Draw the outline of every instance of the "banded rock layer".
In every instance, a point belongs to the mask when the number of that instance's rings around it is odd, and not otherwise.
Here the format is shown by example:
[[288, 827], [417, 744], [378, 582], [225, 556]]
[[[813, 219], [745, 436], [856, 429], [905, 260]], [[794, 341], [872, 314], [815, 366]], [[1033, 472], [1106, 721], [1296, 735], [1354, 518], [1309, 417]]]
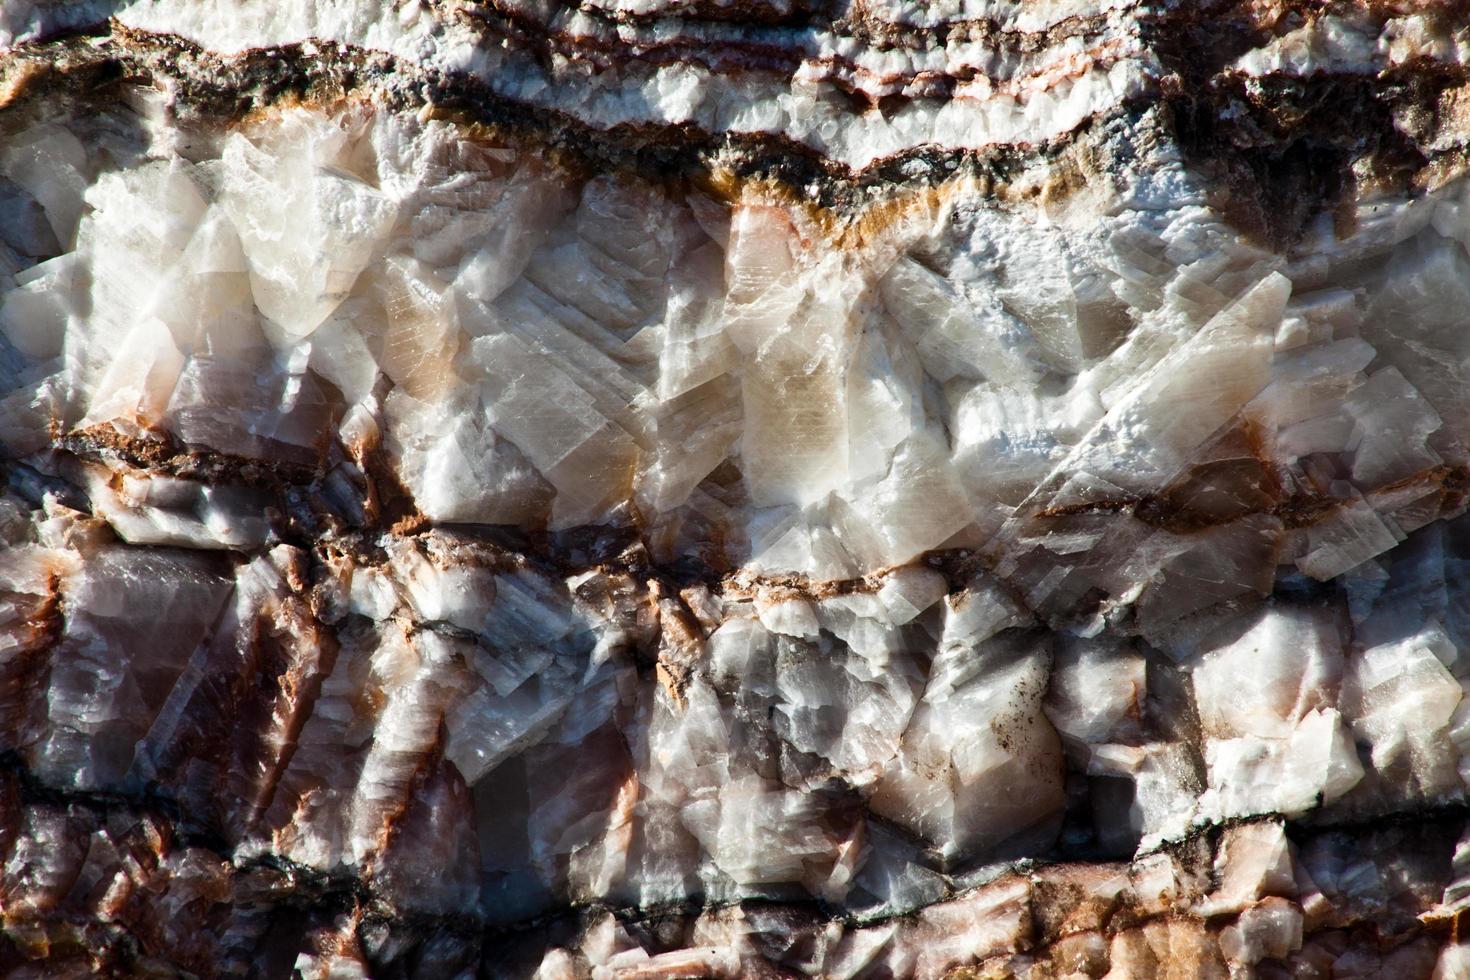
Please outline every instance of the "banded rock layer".
[[1467, 889], [1470, 641], [1470, 227], [1463, 19], [1445, 5], [1143, 7], [1127, 4], [458, 4], [189, 5], [7, 4], [0, 64], [0, 753], [0, 964], [21, 975], [595, 976], [1467, 976], [1457, 923]]

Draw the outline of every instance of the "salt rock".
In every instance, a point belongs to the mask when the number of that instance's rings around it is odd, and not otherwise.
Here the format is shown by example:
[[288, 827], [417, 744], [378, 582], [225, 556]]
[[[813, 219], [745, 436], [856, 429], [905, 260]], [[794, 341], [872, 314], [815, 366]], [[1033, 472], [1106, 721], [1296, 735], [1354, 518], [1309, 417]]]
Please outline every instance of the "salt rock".
[[1470, 750], [1470, 338], [1467, 28], [1449, 7], [1226, 5], [879, 1], [854, 12], [783, 0], [437, 4], [39, 1], [0, 4], [0, 971], [24, 975], [667, 977], [1462, 975]]

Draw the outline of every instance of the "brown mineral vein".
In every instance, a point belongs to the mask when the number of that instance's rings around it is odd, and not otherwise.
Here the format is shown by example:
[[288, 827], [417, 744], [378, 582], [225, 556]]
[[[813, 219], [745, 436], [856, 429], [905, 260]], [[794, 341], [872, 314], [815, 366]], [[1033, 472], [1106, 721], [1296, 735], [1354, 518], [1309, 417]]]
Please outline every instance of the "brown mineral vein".
[[29, 734], [24, 729], [29, 719], [36, 717], [37, 704], [44, 701], [49, 674], [49, 663], [64, 630], [65, 607], [60, 574], [54, 571], [47, 575], [44, 593], [31, 602], [27, 601], [30, 597], [17, 594], [11, 596], [0, 590], [0, 609], [4, 618], [18, 617], [23, 624], [22, 641], [7, 651], [4, 660], [0, 662], [0, 730], [7, 744], [17, 744]]
[[[787, 80], [800, 70], [812, 79], [827, 79], [860, 100], [863, 106], [888, 113], [919, 98], [952, 97], [958, 84], [987, 76], [983, 65], [960, 62], [940, 71], [878, 72], [850, 57], [818, 54], [814, 45], [793, 37], [788, 44], [777, 43], [781, 38], [746, 41], [735, 35], [712, 44], [709, 40], [660, 29], [644, 38], [629, 39], [614, 30], [610, 34], [556, 30], [516, 4], [497, 2], [487, 6], [456, 6], [454, 13], [473, 20], [487, 40], [504, 39], [526, 47], [545, 59], [554, 55], [607, 68], [637, 63], [654, 65], [695, 64], [720, 73], [745, 72], [771, 75]], [[993, 93], [1015, 96], [1046, 87], [1064, 77], [1076, 77], [1093, 68], [1104, 69], [1136, 53], [1134, 39], [1124, 36], [1091, 41], [1086, 48], [1070, 53], [1060, 68], [1048, 64], [1013, 76], [993, 79]], [[1059, 28], [1040, 34], [997, 32], [992, 25], [973, 36], [962, 28], [951, 28], [945, 41], [994, 44], [1003, 54], [1045, 52], [1050, 44], [1089, 33], [1070, 34]], [[912, 36], [895, 32], [887, 33], [876, 50], [914, 46]], [[854, 39], [870, 42], [877, 39], [858, 33]], [[1102, 25], [1087, 21], [1100, 33]]]
[[87, 460], [114, 460], [141, 471], [164, 474], [209, 483], [235, 483], [278, 490], [288, 486], [305, 486], [321, 478], [321, 468], [279, 459], [267, 460], [224, 452], [205, 447], [187, 447], [165, 430], [155, 429], [144, 433], [126, 433], [106, 423], [73, 431], [55, 438], [55, 447]]
[[[178, 88], [176, 111], [230, 120], [283, 100], [331, 100], [350, 92], [370, 90], [404, 109], [431, 105], [434, 115], [497, 127], [591, 164], [685, 179], [725, 167], [742, 179], [771, 179], [795, 188], [816, 187], [818, 205], [861, 215], [879, 187], [887, 197], [897, 188], [941, 183], [966, 174], [984, 177], [1002, 187], [1034, 161], [1053, 165], [1074, 146], [1103, 145], [1116, 136], [1096, 120], [1051, 143], [1003, 145], [978, 151], [919, 146], [853, 170], [781, 135], [705, 132], [691, 126], [623, 125], [601, 130], [561, 111], [538, 108], [493, 95], [477, 80], [416, 69], [380, 53], [330, 47], [309, 53], [300, 45], [254, 50], [226, 59], [176, 38], [114, 26], [101, 37], [70, 36], [22, 45], [0, 55], [0, 107], [20, 108], [58, 90], [75, 98], [106, 98], [109, 88], [125, 78], [169, 77]], [[1390, 69], [1380, 77], [1322, 72], [1300, 78], [1245, 80], [1223, 69], [1229, 54], [1203, 50], [1198, 22], [1177, 13], [1151, 23], [1146, 42], [1172, 70], [1142, 102], [1118, 108], [1123, 117], [1135, 117], [1152, 103], [1167, 106], [1170, 126], [1190, 161], [1215, 178], [1217, 205], [1241, 229], [1283, 246], [1295, 241], [1312, 217], [1349, 199], [1363, 172], [1381, 187], [1418, 187], [1464, 169], [1468, 149], [1459, 142], [1426, 152], [1408, 141], [1397, 121], [1413, 114], [1432, 120], [1446, 107], [1445, 94], [1470, 84], [1470, 68], [1420, 59]], [[1240, 51], [1259, 37], [1242, 27]]]
[[[1248, 498], [1238, 498], [1235, 506], [1225, 511], [1208, 512], [1197, 509], [1189, 498], [1190, 484], [1180, 483], [1148, 496], [1098, 500], [1046, 507], [1035, 514], [1037, 520], [1056, 520], [1093, 514], [1130, 514], [1143, 523], [1181, 535], [1218, 527], [1249, 516], [1263, 514], [1279, 517], [1287, 529], [1307, 528], [1320, 523], [1354, 501], [1328, 495], [1312, 487], [1302, 487], [1288, 491], [1278, 479], [1252, 483]], [[1420, 487], [1425, 493], [1440, 492], [1444, 495], [1436, 520], [1451, 517], [1465, 511], [1464, 488], [1470, 477], [1470, 468], [1439, 465], [1421, 471], [1372, 490], [1372, 494], [1386, 494]]]
[[[1288, 486], [1269, 459], [1258, 456], [1233, 505], [1204, 510], [1193, 496], [1196, 486], [1211, 482], [1200, 474], [1219, 464], [1200, 464], [1165, 489], [1145, 496], [1098, 500], [1042, 507], [1030, 519], [1051, 522], [1094, 514], [1128, 515], [1149, 526], [1186, 536], [1255, 515], [1278, 516], [1287, 530], [1316, 526], [1353, 502], [1307, 485]], [[321, 477], [321, 470], [180, 447], [163, 432], [146, 438], [124, 436], [108, 425], [62, 437], [57, 446], [84, 459], [109, 457], [145, 473], [161, 473], [211, 484], [239, 483], [283, 493], [290, 488], [314, 497]], [[410, 538], [435, 529], [413, 506], [411, 495], [371, 450], [357, 459], [368, 476], [369, 525], [354, 532], [369, 536], [375, 528]], [[847, 580], [814, 580], [794, 575], [734, 575], [709, 565], [698, 579], [730, 596], [763, 594], [817, 598], [875, 590], [881, 585], [881, 575]], [[1470, 480], [1470, 468], [1438, 465], [1404, 477], [1369, 492], [1384, 495], [1415, 488], [1441, 495], [1436, 520], [1464, 512]], [[646, 575], [669, 575], [673, 569], [662, 569], [643, 558], [600, 558], [587, 568], [567, 561], [566, 550], [545, 537], [537, 548], [528, 541], [515, 541], [512, 550], [529, 546], [543, 561], [570, 576], [595, 568], [622, 567]], [[968, 553], [960, 550], [925, 554], [915, 562], [940, 568], [952, 566]], [[628, 529], [621, 551], [637, 539], [637, 527]], [[494, 543], [498, 532], [491, 531], [486, 543]], [[675, 578], [688, 579], [687, 570]]]
[[[164, 919], [174, 907], [192, 927], [224, 925], [203, 917], [222, 907], [243, 915], [246, 900], [276, 906], [297, 925], [272, 942], [290, 941], [309, 926], [345, 915], [347, 924], [324, 940], [332, 950], [353, 949], [376, 929], [393, 928], [400, 951], [452, 940], [466, 947], [485, 969], [529, 975], [546, 944], [568, 941], [608, 913], [637, 935], [673, 918], [716, 920], [737, 914], [779, 943], [765, 949], [764, 969], [778, 969], [793, 941], [832, 928], [830, 920], [814, 905], [761, 902], [620, 906], [601, 902], [551, 911], [512, 926], [487, 928], [461, 916], [398, 912], [381, 902], [369, 877], [329, 875], [277, 858], [239, 860], [161, 800], [51, 789], [39, 783], [11, 758], [0, 772], [0, 815], [42, 815], [63, 808], [109, 843], [98, 872], [128, 876], [133, 885], [101, 896], [65, 892], [42, 904], [12, 902], [5, 913], [8, 940], [0, 944], [0, 964], [12, 969], [21, 956], [48, 955], [56, 968], [80, 952], [109, 973], [131, 975], [161, 956], [211, 977], [227, 971]], [[845, 930], [902, 928], [941, 942], [948, 924], [989, 922], [991, 932], [974, 937], [969, 967], [955, 967], [950, 977], [1005, 976], [1023, 956], [1032, 976], [1058, 977], [1125, 964], [1137, 942], [1155, 966], [1141, 975], [1212, 975], [1226, 964], [1220, 945], [1257, 910], [1283, 909], [1301, 917], [1305, 950], [1279, 954], [1307, 965], [1315, 944], [1340, 954], [1351, 945], [1378, 956], [1419, 943], [1433, 955], [1445, 942], [1456, 942], [1460, 912], [1408, 894], [1396, 894], [1388, 904], [1335, 891], [1307, 896], [1292, 883], [1253, 867], [1249, 849], [1277, 825], [1268, 817], [1209, 827], [1131, 862], [1024, 864], [902, 916], [837, 919]], [[1416, 846], [1431, 860], [1441, 860], [1466, 823], [1467, 808], [1461, 805], [1393, 814], [1360, 824], [1288, 828], [1293, 854], [1358, 851], [1369, 860]], [[68, 939], [70, 931], [100, 910], [114, 926]], [[12, 825], [0, 824], [0, 856], [13, 861], [19, 836]], [[267, 953], [256, 940], [246, 952], [259, 965]], [[177, 905], [167, 897], [181, 890], [188, 903]], [[519, 957], [532, 954], [528, 970]]]
[[[936, 22], [923, 24], [884, 17], [869, 0], [840, 3], [833, 0], [814, 0], [786, 5], [746, 0], [668, 0], [653, 10], [630, 10], [589, 0], [535, 5], [522, 0], [486, 0], [462, 5], [479, 12], [487, 8], [537, 24], [566, 19], [574, 14], [614, 30], [618, 25], [656, 25], [675, 29], [684, 25], [734, 26], [776, 29], [794, 34], [821, 31], [862, 42], [875, 48], [914, 47], [969, 41], [1024, 53], [1043, 51], [1071, 38], [1101, 33], [1121, 15], [1068, 12], [1049, 22], [1042, 30], [1025, 30], [995, 18], [940, 17]], [[539, 14], [550, 9], [549, 17]]]

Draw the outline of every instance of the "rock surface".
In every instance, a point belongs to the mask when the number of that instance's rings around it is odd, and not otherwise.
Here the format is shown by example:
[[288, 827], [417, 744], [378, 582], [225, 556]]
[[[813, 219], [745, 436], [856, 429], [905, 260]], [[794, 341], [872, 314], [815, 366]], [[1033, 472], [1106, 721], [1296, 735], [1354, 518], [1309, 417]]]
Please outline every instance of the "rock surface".
[[9, 2], [0, 15], [0, 968], [13, 976], [736, 977], [1470, 977], [1459, 921], [1470, 895], [1470, 451], [1470, 11], [1456, 4], [586, 0], [581, 2]]

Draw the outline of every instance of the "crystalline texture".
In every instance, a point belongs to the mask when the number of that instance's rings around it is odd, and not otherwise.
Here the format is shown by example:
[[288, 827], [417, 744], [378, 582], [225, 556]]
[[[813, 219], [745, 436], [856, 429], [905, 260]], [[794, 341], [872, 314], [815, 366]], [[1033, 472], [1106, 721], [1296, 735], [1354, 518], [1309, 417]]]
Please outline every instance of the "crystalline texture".
[[306, 4], [14, 3], [0, 10], [0, 972], [35, 975], [662, 977], [1464, 976], [1468, 949], [1455, 926], [1470, 894], [1470, 518], [1468, 33], [1453, 10], [1375, 4], [869, 3], [839, 16], [819, 4], [642, 0], [441, 5], [332, 0]]

